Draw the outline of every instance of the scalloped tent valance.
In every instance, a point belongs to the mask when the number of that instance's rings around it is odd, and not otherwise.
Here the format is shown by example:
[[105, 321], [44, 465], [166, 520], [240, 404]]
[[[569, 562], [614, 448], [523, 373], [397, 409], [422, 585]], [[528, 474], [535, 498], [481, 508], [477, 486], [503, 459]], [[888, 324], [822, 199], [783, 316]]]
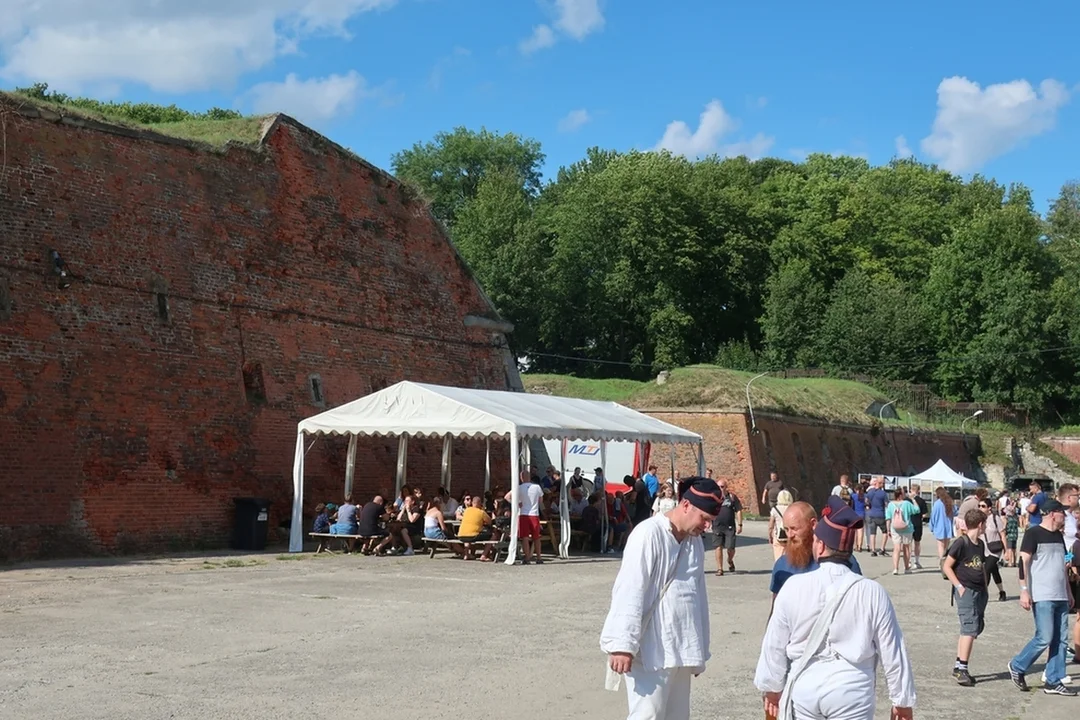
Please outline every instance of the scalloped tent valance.
[[512, 435], [522, 438], [649, 441], [676, 444], [698, 444], [702, 439], [700, 435], [659, 420], [616, 403], [504, 391], [468, 389], [403, 381], [385, 389], [306, 419], [299, 423], [298, 430], [304, 434], [348, 435], [393, 437], [403, 435], [417, 437], [508, 438]]

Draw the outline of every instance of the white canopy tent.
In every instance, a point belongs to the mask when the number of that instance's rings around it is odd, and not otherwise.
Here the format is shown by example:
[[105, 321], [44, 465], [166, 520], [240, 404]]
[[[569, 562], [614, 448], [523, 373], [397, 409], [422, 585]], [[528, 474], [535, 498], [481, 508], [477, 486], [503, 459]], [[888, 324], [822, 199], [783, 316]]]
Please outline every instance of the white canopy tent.
[[932, 493], [936, 487], [941, 486], [948, 488], [958, 488], [962, 490], [974, 490], [979, 486], [975, 480], [969, 479], [951, 469], [944, 461], [939, 459], [933, 466], [925, 471], [912, 476], [909, 480], [909, 485], [917, 483], [921, 486], [921, 489]]
[[[443, 484], [449, 487], [452, 438], [487, 440], [485, 490], [490, 486], [490, 439], [509, 439], [511, 460], [512, 520], [507, 564], [515, 563], [517, 547], [519, 480], [523, 447], [528, 468], [528, 439], [587, 439], [601, 442], [601, 467], [605, 466], [607, 441], [636, 440], [657, 443], [697, 445], [698, 474], [704, 474], [702, 436], [614, 403], [507, 391], [477, 390], [403, 381], [380, 391], [299, 422], [294, 463], [294, 498], [290, 537], [290, 552], [302, 552], [305, 436], [342, 435], [350, 436], [345, 481], [346, 494], [352, 492], [357, 436], [399, 437], [397, 477], [398, 490], [404, 482], [408, 437], [443, 437]], [[560, 500], [562, 533], [559, 554], [566, 558], [570, 536], [567, 483], [563, 481]]]

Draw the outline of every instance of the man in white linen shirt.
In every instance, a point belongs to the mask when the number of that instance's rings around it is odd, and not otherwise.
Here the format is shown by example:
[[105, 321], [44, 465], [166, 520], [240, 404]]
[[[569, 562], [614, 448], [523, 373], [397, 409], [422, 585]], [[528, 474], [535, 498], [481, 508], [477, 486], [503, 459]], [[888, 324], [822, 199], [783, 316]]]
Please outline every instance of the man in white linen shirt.
[[[776, 597], [774, 610], [765, 634], [754, 680], [755, 686], [764, 693], [765, 714], [787, 720], [874, 720], [875, 710], [876, 665], [880, 659], [887, 680], [893, 720], [911, 719], [916, 698], [911, 664], [891, 599], [878, 582], [855, 575], [846, 563], [852, 552], [856, 530], [863, 522], [850, 508], [844, 507], [821, 518], [814, 529], [814, 552], [821, 566], [816, 570], [789, 578]], [[854, 581], [838, 605], [822, 644], [809, 648], [812, 630], [830, 600]], [[797, 669], [806, 650], [812, 653], [800, 674]]]
[[710, 624], [704, 570], [705, 551], [701, 536], [711, 525], [723, 501], [716, 481], [695, 476], [679, 481], [679, 502], [671, 511], [648, 518], [633, 529], [624, 550], [621, 567], [613, 587], [611, 605], [601, 635], [600, 648], [609, 655], [609, 668], [625, 677], [628, 697], [628, 720], [689, 720], [691, 677], [701, 674], [709, 657]]

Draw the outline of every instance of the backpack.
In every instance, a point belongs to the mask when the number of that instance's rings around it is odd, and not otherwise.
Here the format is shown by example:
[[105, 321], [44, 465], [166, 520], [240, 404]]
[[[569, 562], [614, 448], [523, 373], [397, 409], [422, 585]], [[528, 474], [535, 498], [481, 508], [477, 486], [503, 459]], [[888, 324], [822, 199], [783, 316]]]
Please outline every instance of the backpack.
[[909, 524], [904, 518], [902, 511], [903, 502], [900, 502], [894, 511], [892, 518], [892, 529], [898, 532], [907, 529]]
[[784, 526], [782, 513], [781, 513], [774, 507], [771, 512], [772, 512], [774, 519], [774, 525], [776, 532], [776, 536], [777, 542], [784, 543], [787, 541], [788, 537]]

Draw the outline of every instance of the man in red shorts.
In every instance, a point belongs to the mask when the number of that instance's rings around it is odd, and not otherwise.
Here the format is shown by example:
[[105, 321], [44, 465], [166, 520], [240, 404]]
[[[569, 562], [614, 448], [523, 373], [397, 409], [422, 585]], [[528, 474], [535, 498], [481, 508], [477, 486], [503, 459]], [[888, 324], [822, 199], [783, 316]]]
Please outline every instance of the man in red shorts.
[[[519, 496], [519, 506], [520, 510], [519, 519], [518, 538], [523, 541], [524, 559], [522, 564], [528, 565], [532, 560], [533, 551], [535, 550], [537, 564], [542, 564], [540, 526], [540, 519], [543, 491], [540, 485], [532, 482], [531, 474], [527, 471], [522, 471], [520, 475]], [[512, 491], [505, 496], [507, 501], [512, 501]]]

